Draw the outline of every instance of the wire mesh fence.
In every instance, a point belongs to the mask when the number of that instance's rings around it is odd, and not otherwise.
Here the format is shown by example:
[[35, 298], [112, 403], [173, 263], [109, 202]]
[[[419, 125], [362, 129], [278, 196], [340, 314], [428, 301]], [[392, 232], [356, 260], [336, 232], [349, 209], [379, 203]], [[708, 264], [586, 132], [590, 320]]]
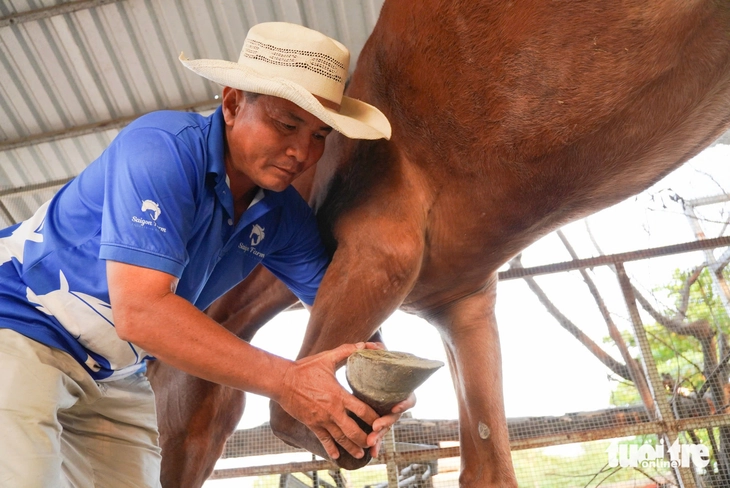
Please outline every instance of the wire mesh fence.
[[[606, 253], [593, 241], [593, 253], [586, 253], [573, 227], [560, 232], [551, 238], [565, 249], [565, 261], [543, 264], [527, 251], [501, 271], [502, 287], [519, 282], [524, 306], [526, 292], [572, 337], [588, 356], [577, 358], [559, 373], [545, 372], [544, 381], [554, 384], [556, 396], [571, 388], [578, 396], [587, 385], [571, 383], [571, 377], [591, 361], [602, 365], [607, 403], [605, 408], [554, 415], [511, 416], [507, 407], [513, 462], [520, 487], [730, 487], [730, 352], [727, 335], [730, 331], [728, 278], [730, 198], [724, 192], [700, 198], [661, 197], [658, 206], [671, 215], [672, 239], [640, 250]], [[458, 420], [405, 418], [398, 423], [385, 453], [364, 469], [352, 472], [340, 471], [323, 460], [313, 460], [309, 454], [295, 464], [284, 461], [290, 449], [281, 443], [280, 460], [227, 471], [224, 462], [233, 462], [240, 453], [255, 456], [263, 453], [250, 451], [272, 435], [266, 426], [235, 433], [209, 485], [222, 487], [227, 475], [246, 476], [230, 486], [457, 487], [459, 470]], [[520, 358], [520, 364], [540, 376], [542, 357]], [[571, 305], [593, 308], [589, 326], [581, 314], [574, 320]], [[564, 303], [559, 296], [569, 279], [585, 290], [571, 293]], [[545, 322], [523, 326], [522, 336], [536, 335]], [[516, 386], [505, 381], [507, 399]], [[533, 405], [544, 399], [538, 394], [532, 394]], [[588, 225], [586, 240], [596, 241]], [[537, 390], [537, 381], [524, 388]], [[506, 314], [520, 315], [513, 307]], [[669, 198], [674, 206], [664, 206]], [[570, 341], [564, 334], [558, 340]]]

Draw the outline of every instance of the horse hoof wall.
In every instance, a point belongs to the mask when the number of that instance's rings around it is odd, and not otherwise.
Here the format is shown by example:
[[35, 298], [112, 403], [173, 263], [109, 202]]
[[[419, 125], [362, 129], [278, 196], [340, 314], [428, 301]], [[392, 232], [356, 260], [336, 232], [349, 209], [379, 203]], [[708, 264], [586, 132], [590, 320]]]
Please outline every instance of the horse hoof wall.
[[443, 362], [419, 358], [409, 353], [366, 349], [355, 352], [347, 359], [346, 378], [356, 397], [369, 405], [381, 416], [391, 412], [392, 408], [397, 404], [407, 399], [412, 392], [437, 370], [443, 366]]

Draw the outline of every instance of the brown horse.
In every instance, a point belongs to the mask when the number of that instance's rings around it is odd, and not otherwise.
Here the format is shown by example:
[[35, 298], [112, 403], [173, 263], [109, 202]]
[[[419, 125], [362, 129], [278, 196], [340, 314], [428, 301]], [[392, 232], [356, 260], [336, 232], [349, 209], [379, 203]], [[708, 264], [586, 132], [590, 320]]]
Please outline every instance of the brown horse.
[[[438, 329], [446, 347], [459, 404], [462, 467], [460, 485], [466, 487], [515, 486], [502, 399], [499, 343], [494, 313], [497, 269], [523, 248], [554, 229], [641, 191], [708, 145], [727, 128], [730, 114], [730, 3], [724, 0], [602, 0], [564, 1], [388, 0], [358, 62], [347, 93], [380, 107], [393, 124], [392, 141], [352, 141], [334, 134], [313, 178], [310, 201], [317, 210], [325, 240], [335, 254], [319, 291], [301, 351], [302, 356], [368, 338], [397, 307], [422, 316]], [[178, 469], [186, 487], [203, 481], [238, 419], [243, 403], [243, 394], [208, 384], [157, 364], [151, 372], [158, 393], [166, 486], [176, 486], [171, 476]], [[210, 309], [210, 314], [246, 340], [273, 315], [293, 302], [293, 296], [261, 269]], [[271, 425], [282, 438], [324, 455], [316, 437], [274, 405]], [[303, 194], [309, 194], [309, 181], [303, 181]]]

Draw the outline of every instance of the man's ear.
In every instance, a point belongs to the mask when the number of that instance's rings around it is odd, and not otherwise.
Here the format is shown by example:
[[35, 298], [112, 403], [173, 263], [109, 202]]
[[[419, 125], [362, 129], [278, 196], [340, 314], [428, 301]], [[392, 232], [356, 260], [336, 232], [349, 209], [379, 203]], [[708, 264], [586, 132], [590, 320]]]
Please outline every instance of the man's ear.
[[227, 126], [232, 126], [233, 124], [243, 98], [243, 91], [229, 87], [223, 87], [222, 106], [222, 110], [225, 122]]

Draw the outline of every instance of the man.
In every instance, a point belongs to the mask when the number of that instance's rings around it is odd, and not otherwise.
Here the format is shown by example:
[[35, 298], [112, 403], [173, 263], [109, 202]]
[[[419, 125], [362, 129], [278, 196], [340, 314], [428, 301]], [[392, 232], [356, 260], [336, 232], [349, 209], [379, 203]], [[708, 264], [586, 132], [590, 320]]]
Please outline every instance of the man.
[[[336, 438], [351, 455], [362, 457], [364, 448], [376, 449], [381, 436], [414, 401], [409, 399], [382, 418], [339, 386], [333, 370], [355, 350], [375, 344], [344, 345], [332, 351], [293, 362], [269, 354], [245, 343], [203, 314], [209, 304], [239, 282], [260, 262], [278, 276], [308, 306], [312, 305], [327, 262], [311, 210], [289, 184], [321, 158], [327, 136], [334, 128], [351, 138], [389, 138], [389, 122], [375, 107], [342, 96], [349, 60], [348, 50], [336, 41], [301, 26], [269, 22], [250, 29], [238, 62], [180, 59], [186, 67], [224, 86], [221, 106], [210, 118], [188, 113], [160, 112], [145, 115], [125, 128], [99, 158], [26, 221], [0, 233], [0, 486], [26, 487], [75, 486], [159, 486], [160, 459], [153, 394], [143, 373], [145, 358], [156, 357], [204, 379], [270, 397], [316, 434], [331, 457], [338, 458]], [[369, 437], [346, 415], [348, 409], [373, 425], [374, 431]]]

